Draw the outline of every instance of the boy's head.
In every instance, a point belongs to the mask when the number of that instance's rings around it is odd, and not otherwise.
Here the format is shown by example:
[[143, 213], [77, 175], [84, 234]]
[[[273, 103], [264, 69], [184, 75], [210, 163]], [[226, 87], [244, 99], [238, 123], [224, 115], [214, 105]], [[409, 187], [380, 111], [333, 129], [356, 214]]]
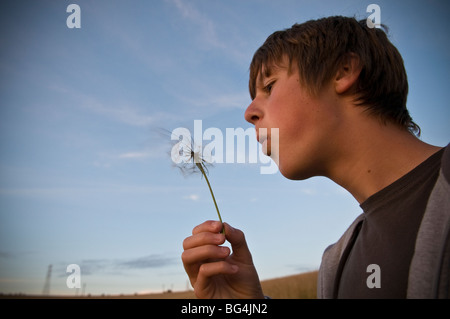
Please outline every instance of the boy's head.
[[355, 104], [365, 106], [368, 112], [378, 117], [384, 122], [388, 121], [397, 124], [410, 132], [420, 134], [420, 129], [412, 120], [406, 107], [408, 88], [407, 76], [401, 55], [388, 39], [384, 31], [377, 28], [368, 28], [366, 20], [358, 21], [352, 18], [338, 16], [309, 21], [302, 24], [295, 24], [289, 29], [278, 31], [269, 36], [263, 45], [256, 51], [250, 66], [250, 74], [249, 87], [251, 98], [255, 99], [258, 75], [263, 72], [270, 73], [272, 67], [276, 66], [287, 57], [291, 70], [292, 65], [296, 64], [301, 84], [313, 95], [319, 94], [321, 90], [335, 75], [341, 65], [351, 56], [356, 57], [361, 71], [358, 78], [349, 92], [354, 98]]

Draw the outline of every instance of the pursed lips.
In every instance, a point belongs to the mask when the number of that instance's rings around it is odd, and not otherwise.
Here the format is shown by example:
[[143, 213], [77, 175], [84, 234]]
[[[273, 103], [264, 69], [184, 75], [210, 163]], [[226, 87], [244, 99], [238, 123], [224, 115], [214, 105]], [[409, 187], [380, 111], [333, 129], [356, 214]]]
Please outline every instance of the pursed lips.
[[261, 133], [259, 129], [257, 129], [256, 132], [256, 137], [258, 142], [263, 146], [262, 149], [263, 153], [268, 156], [270, 156], [270, 152], [268, 146], [269, 141], [270, 143], [270, 136], [267, 135], [267, 129], [265, 129], [261, 130], [265, 133]]
[[[267, 134], [261, 134], [259, 127], [257, 130], [255, 127], [256, 133], [256, 137], [258, 142], [262, 144], [268, 139], [268, 138]], [[263, 129], [263, 130], [267, 132], [267, 129]]]

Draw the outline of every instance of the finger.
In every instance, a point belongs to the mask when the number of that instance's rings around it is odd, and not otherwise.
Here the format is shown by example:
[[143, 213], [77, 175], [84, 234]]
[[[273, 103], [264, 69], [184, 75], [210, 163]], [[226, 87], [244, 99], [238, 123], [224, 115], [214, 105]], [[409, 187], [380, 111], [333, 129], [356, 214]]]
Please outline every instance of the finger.
[[211, 221], [207, 221], [195, 227], [192, 232], [193, 235], [203, 232], [207, 232], [218, 233], [222, 230], [222, 223], [219, 221], [215, 221], [209, 220]]
[[207, 245], [203, 246], [197, 247], [191, 249], [185, 250], [182, 254], [182, 260], [185, 266], [195, 265], [207, 262], [208, 260], [221, 259], [225, 258], [230, 255], [230, 250], [228, 247], [212, 245]]
[[225, 236], [220, 233], [202, 232], [201, 233], [197, 233], [197, 234], [186, 238], [183, 242], [183, 249], [186, 250], [201, 246], [208, 245], [222, 245], [225, 241]]
[[233, 227], [226, 223], [224, 223], [226, 239], [230, 242], [233, 252], [233, 256], [237, 261], [242, 262], [247, 264], [251, 264], [253, 263], [251, 254], [247, 245], [244, 234], [241, 230], [233, 228]]
[[211, 277], [219, 275], [229, 275], [234, 274], [238, 272], [239, 268], [238, 266], [225, 261], [219, 261], [215, 262], [202, 264], [199, 270], [198, 275], [196, 282], [196, 286], [200, 291], [207, 286]]
[[183, 264], [185, 270], [188, 275], [192, 285], [194, 285], [197, 280], [200, 266], [203, 264], [214, 261], [222, 260], [227, 257], [230, 253], [230, 249], [227, 247], [222, 247], [210, 245], [211, 246], [205, 246], [199, 247], [184, 251], [181, 256]]
[[199, 270], [199, 277], [205, 278], [206, 279], [219, 274], [232, 274], [236, 273], [239, 269], [240, 268], [236, 265], [225, 261], [216, 261], [218, 262], [208, 263], [202, 264], [202, 265]]

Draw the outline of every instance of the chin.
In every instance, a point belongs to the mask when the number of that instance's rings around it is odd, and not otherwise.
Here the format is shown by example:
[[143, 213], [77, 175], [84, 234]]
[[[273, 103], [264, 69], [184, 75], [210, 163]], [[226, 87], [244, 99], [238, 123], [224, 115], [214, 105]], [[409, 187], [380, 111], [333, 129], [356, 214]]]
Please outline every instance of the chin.
[[317, 174], [315, 174], [309, 170], [305, 169], [301, 169], [298, 167], [292, 167], [288, 165], [283, 165], [283, 163], [278, 164], [277, 162], [279, 170], [282, 175], [288, 179], [293, 180], [305, 180], [315, 176], [317, 176]]

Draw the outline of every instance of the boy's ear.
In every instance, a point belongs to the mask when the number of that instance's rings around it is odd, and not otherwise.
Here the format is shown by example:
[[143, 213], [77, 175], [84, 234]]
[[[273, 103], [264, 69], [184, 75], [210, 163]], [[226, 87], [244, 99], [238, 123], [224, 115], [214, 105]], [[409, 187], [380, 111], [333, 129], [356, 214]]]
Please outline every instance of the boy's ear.
[[362, 67], [361, 68], [359, 57], [353, 53], [349, 53], [345, 58], [341, 64], [337, 72], [335, 77], [334, 82], [335, 89], [337, 94], [342, 94], [348, 91], [353, 85], [357, 80], [360, 74]]

